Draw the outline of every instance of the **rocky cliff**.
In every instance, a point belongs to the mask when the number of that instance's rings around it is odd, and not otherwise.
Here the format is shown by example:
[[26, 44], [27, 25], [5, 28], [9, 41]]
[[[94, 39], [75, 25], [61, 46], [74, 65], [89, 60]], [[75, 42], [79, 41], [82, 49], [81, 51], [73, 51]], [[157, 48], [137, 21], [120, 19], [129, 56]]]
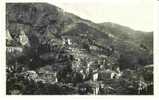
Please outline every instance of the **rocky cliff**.
[[[146, 32], [136, 31], [127, 27], [111, 23], [94, 23], [88, 20], [83, 19], [70, 13], [65, 12], [56, 6], [44, 3], [6, 3], [6, 28], [7, 64], [7, 94], [96, 94], [93, 90], [100, 87], [100, 91], [97, 94], [137, 94], [139, 81], [143, 81], [143, 94], [152, 94], [153, 92], [152, 88], [153, 82], [153, 67], [144, 67], [153, 64], [153, 32]], [[150, 92], [145, 91], [144, 89], [147, 84], [151, 84]], [[95, 82], [94, 77], [95, 73], [98, 73], [98, 78]], [[101, 84], [103, 84], [104, 88], [101, 88]]]

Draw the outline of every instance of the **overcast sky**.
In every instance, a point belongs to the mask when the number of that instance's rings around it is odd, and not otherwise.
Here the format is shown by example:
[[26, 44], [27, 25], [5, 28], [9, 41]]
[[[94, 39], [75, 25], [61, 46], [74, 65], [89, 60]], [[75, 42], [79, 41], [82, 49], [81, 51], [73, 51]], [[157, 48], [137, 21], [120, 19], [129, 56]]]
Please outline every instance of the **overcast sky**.
[[92, 21], [97, 23], [106, 22], [112, 22], [127, 26], [137, 30], [148, 31], [152, 31], [153, 29], [153, 0], [73, 0], [66, 0], [56, 0], [53, 2], [49, 2], [63, 9], [67, 12], [70, 12], [75, 14], [85, 19], [88, 19]]

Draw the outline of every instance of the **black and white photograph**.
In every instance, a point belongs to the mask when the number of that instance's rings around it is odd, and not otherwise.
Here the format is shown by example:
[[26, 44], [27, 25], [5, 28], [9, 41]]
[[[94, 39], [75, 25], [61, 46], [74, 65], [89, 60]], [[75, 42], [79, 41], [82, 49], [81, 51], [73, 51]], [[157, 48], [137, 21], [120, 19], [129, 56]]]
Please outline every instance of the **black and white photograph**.
[[5, 20], [6, 64], [6, 95], [154, 95], [154, 78], [153, 45], [153, 36], [154, 32], [153, 27], [153, 0], [115, 0], [106, 0], [107, 2], [100, 2], [99, 0], [94, 2], [89, 1], [77, 2], [45, 2], [45, 0], [41, 2], [5, 2]]

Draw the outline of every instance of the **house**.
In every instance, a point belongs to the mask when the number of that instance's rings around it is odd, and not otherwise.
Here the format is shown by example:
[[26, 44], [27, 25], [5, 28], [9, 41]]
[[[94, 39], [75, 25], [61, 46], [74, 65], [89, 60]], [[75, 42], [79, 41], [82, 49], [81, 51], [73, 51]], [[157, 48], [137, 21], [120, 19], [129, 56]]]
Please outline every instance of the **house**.
[[6, 47], [6, 51], [9, 53], [14, 53], [15, 52], [22, 53], [23, 52], [23, 48], [19, 47]]
[[28, 71], [21, 73], [24, 77], [25, 79], [32, 80], [36, 80], [38, 78], [38, 74], [33, 70], [28, 70]]
[[63, 39], [63, 43], [62, 41], [63, 45], [71, 45], [72, 43], [70, 39], [66, 37], [64, 37]]
[[98, 79], [101, 80], [106, 80], [104, 81], [113, 79], [117, 79], [121, 76], [118, 76], [118, 72], [117, 74], [116, 72], [109, 69], [102, 71], [99, 72], [99, 74]]
[[38, 72], [39, 78], [44, 80], [48, 82], [58, 82], [57, 77], [57, 72], [55, 71], [54, 70], [52, 66], [48, 65], [48, 66], [43, 67], [38, 70]]
[[98, 79], [98, 74], [99, 76], [98, 72], [97, 72], [93, 74], [93, 81], [97, 81]]

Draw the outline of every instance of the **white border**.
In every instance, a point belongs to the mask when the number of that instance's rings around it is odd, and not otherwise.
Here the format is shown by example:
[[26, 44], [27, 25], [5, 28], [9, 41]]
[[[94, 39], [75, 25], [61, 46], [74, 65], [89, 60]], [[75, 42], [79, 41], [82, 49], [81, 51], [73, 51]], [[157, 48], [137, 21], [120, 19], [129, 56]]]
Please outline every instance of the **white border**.
[[155, 95], [159, 95], [159, 1], [155, 0], [154, 8], [154, 12], [153, 16], [154, 14], [154, 20], [153, 18], [154, 22], [153, 20], [154, 24], [154, 88], [155, 92], [154, 90]]
[[1, 25], [0, 30], [0, 95], [5, 94], [6, 84], [5, 85], [6, 76], [5, 71], [6, 73], [5, 68], [6, 68], [5, 65], [5, 59], [6, 61], [5, 57], [6, 59], [5, 55], [6, 57], [5, 52], [5, 37], [6, 37], [4, 33], [5, 33], [5, 3], [3, 2], [1, 3], [0, 4], [0, 8], [1, 6], [0, 10], [1, 14], [0, 19], [1, 17], [0, 23], [0, 27]]
[[[122, 96], [123, 95], [117, 96], [110, 95], [108, 96], [79, 96], [75, 95], [71, 96], [41, 96], [43, 95], [35, 96], [6, 96], [5, 94], [6, 89], [5, 88], [6, 86], [5, 81], [6, 77], [5, 68], [5, 33], [4, 35], [5, 31], [5, 3], [8, 2], [49, 2], [47, 3], [52, 2], [52, 3], [61, 2], [104, 2], [104, 0], [68, 0], [24, 0], [26, 1], [20, 0], [2, 0], [0, 4], [0, 13], [1, 11], [0, 18], [1, 18], [0, 23], [1, 27], [0, 28], [0, 47], [1, 45], [0, 52], [0, 97], [1, 95], [0, 99], [35, 99], [37, 98], [42, 100], [43, 99], [62, 99], [71, 100], [92, 99], [114, 99], [112, 100], [121, 99], [132, 99], [132, 100], [136, 99], [140, 99], [141, 100], [143, 98], [148, 100], [153, 99], [157, 99], [157, 96], [159, 96], [159, 9], [159, 1], [155, 0], [154, 1], [154, 12], [152, 12], [154, 16], [154, 69], [155, 67], [154, 74], [154, 83], [155, 81], [154, 90], [154, 96], [130, 96], [126, 95]], [[128, 0], [130, 1], [132, 0]]]

